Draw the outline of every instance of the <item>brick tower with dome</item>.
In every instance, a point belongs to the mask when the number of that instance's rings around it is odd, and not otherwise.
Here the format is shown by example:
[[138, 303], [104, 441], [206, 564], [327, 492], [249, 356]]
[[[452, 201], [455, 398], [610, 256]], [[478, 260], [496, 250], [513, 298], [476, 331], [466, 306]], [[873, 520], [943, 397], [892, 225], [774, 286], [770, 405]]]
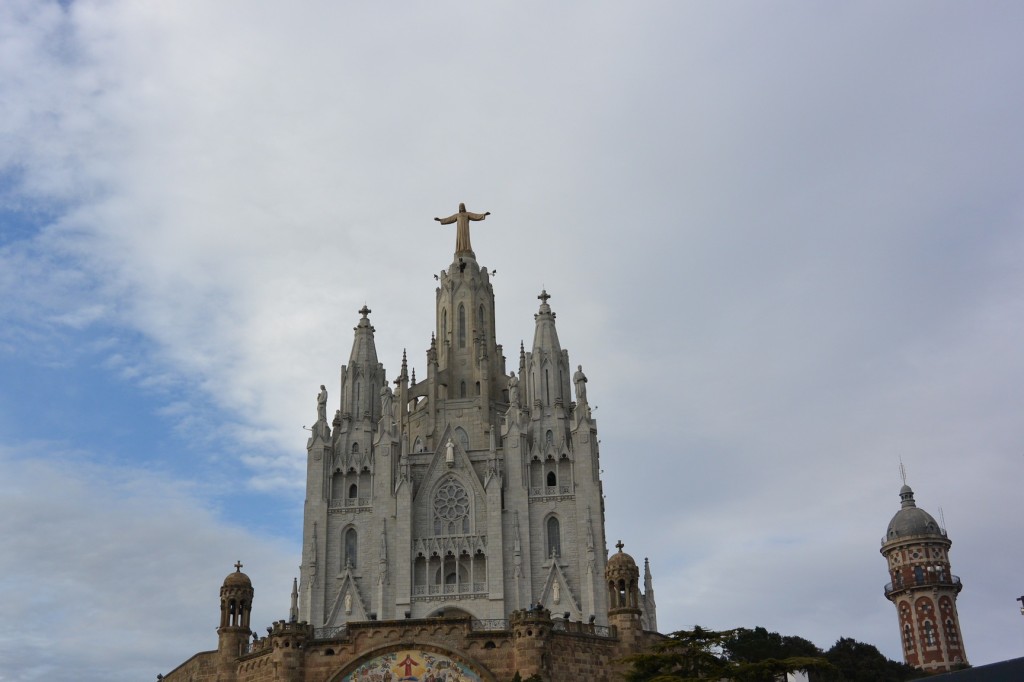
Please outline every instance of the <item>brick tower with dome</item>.
[[905, 482], [900, 491], [901, 507], [889, 524], [879, 552], [887, 559], [891, 581], [884, 587], [884, 595], [896, 606], [905, 663], [930, 672], [951, 670], [968, 664], [956, 608], [956, 599], [962, 588], [961, 578], [952, 574], [948, 553], [952, 544], [945, 531], [929, 513], [917, 507], [912, 489]]

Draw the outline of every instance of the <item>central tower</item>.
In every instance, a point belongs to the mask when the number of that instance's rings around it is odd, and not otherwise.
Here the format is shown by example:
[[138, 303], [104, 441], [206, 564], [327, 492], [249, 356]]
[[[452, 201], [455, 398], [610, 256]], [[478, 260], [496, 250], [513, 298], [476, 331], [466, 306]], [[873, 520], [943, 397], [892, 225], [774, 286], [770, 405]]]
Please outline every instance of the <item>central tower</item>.
[[[367, 306], [361, 309], [348, 364], [341, 367], [338, 407], [328, 423], [326, 388], [318, 395], [318, 418], [307, 444], [307, 487], [300, 586], [300, 618], [319, 628], [363, 620], [417, 618], [462, 612], [480, 619], [505, 619], [515, 610], [539, 604], [558, 614], [607, 625], [608, 593], [603, 581], [607, 556], [596, 422], [587, 403], [587, 379], [580, 366], [571, 373], [568, 352], [560, 347], [549, 293], [542, 291], [529, 353], [521, 342], [517, 369], [506, 374], [506, 359], [496, 334], [494, 293], [488, 269], [479, 264], [470, 243], [470, 222], [484, 220], [489, 214], [469, 213], [462, 204], [458, 212], [438, 222], [458, 225], [453, 261], [437, 275], [435, 327], [426, 349], [425, 369], [419, 382], [404, 353], [398, 374], [391, 382], [378, 360]], [[653, 610], [644, 616], [652, 630], [656, 629]]]

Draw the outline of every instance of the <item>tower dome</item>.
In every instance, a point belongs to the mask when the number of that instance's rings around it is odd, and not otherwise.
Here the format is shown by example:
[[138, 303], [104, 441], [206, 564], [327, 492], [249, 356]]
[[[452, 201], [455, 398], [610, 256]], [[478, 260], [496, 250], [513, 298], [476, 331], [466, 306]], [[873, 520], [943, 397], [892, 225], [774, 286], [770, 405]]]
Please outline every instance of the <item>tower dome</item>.
[[894, 515], [887, 528], [886, 539], [890, 540], [915, 535], [945, 535], [939, 525], [929, 513], [917, 507], [914, 498], [913, 492], [909, 485], [904, 484], [900, 489], [901, 509]]
[[240, 570], [241, 566], [239, 564], [234, 572], [228, 574], [224, 580], [222, 587], [227, 588], [231, 587], [238, 588], [247, 587], [251, 589], [252, 585], [250, 578]]

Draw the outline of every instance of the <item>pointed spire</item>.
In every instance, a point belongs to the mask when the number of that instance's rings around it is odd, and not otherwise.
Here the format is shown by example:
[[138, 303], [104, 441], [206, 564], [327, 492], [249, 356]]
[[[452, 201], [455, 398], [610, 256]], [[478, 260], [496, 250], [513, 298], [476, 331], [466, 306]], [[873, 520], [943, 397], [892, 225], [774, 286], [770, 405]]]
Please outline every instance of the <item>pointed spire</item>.
[[378, 388], [386, 382], [386, 375], [383, 370], [383, 366], [378, 362], [374, 338], [374, 328], [367, 317], [371, 311], [365, 304], [358, 312], [361, 316], [356, 327], [348, 364], [342, 367], [342, 392], [341, 407], [343, 414], [352, 415], [358, 420], [368, 416], [372, 419], [379, 419], [380, 404]]
[[653, 587], [652, 574], [651, 574], [649, 558], [645, 557], [644, 562], [644, 575], [645, 593], [648, 594], [652, 593]]
[[569, 381], [571, 374], [569, 370], [567, 354], [561, 348], [555, 324], [555, 316], [547, 301], [552, 297], [543, 289], [538, 297], [541, 301], [539, 311], [535, 316], [535, 330], [532, 351], [526, 358], [526, 363], [529, 374], [529, 405], [539, 403], [546, 406], [558, 404], [566, 405], [570, 402]]
[[294, 623], [298, 621], [298, 587], [297, 578], [293, 578], [293, 585], [291, 595], [291, 603], [289, 613], [289, 622]]

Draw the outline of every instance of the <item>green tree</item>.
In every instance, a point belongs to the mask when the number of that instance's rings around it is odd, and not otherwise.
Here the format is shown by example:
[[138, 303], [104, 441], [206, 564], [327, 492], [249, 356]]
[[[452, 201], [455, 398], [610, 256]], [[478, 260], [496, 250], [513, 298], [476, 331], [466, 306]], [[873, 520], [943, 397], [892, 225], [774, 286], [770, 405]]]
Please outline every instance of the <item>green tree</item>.
[[[675, 632], [653, 646], [651, 651], [625, 658], [632, 665], [626, 676], [627, 682], [701, 682], [726, 678], [740, 682], [774, 682], [781, 675], [792, 670], [826, 671], [832, 668], [823, 658], [813, 656], [784, 656], [784, 640], [775, 633], [768, 633], [763, 628], [753, 631], [738, 629], [723, 631], [712, 631], [695, 626], [693, 630]], [[729, 649], [730, 643], [740, 649], [746, 646], [746, 653], [738, 654]], [[792, 646], [797, 650], [803, 646], [794, 642]]]
[[825, 653], [825, 657], [835, 669], [832, 673], [814, 679], [832, 682], [901, 682], [920, 678], [926, 676], [924, 672], [903, 663], [898, 663], [887, 658], [872, 645], [860, 642], [850, 638], [841, 638]]
[[779, 659], [794, 657], [807, 657], [811, 658], [823, 656], [823, 652], [810, 641], [800, 637], [790, 636], [783, 636], [775, 632], [770, 632], [762, 627], [757, 627], [752, 630], [745, 628], [736, 629], [733, 635], [724, 644], [724, 651], [731, 660], [742, 662], [756, 662], [772, 658]]

